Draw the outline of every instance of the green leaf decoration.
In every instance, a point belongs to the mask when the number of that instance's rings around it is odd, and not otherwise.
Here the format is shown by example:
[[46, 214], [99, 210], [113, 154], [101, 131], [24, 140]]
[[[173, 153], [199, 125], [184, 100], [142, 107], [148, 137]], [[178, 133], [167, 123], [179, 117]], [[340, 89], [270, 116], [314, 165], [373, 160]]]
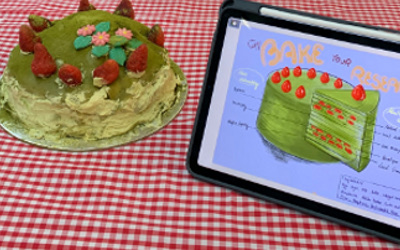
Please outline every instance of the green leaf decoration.
[[110, 59], [112, 59], [116, 61], [120, 66], [123, 66], [127, 58], [124, 50], [120, 47], [116, 47], [112, 49], [111, 50], [109, 54]]
[[74, 44], [74, 46], [76, 50], [79, 50], [88, 47], [90, 44], [91, 46], [92, 38], [91, 36], [79, 36], [75, 39]]
[[130, 50], [134, 50], [138, 48], [138, 47], [143, 43], [135, 38], [134, 38], [132, 39], [128, 42], [127, 47]]
[[109, 43], [115, 47], [117, 47], [125, 45], [128, 41], [128, 39], [122, 36], [120, 36], [116, 35], [118, 36], [111, 36], [111, 38], [110, 38], [108, 43]]
[[103, 22], [99, 23], [99, 24], [95, 26], [96, 29], [95, 33], [100, 32], [108, 32], [110, 29], [110, 22]]
[[110, 47], [109, 45], [105, 45], [103, 46], [93, 46], [92, 50], [92, 54], [96, 56], [97, 57], [101, 57], [107, 55], [108, 51], [109, 53]]

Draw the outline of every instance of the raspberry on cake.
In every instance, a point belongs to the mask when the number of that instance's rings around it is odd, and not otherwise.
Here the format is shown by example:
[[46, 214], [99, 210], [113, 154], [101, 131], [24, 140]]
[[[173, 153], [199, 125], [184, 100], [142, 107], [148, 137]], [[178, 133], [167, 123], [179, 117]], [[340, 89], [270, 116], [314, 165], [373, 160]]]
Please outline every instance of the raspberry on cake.
[[35, 30], [27, 25], [21, 25], [19, 44], [12, 51], [6, 68], [0, 83], [0, 112], [6, 112], [19, 127], [25, 130], [28, 137], [37, 140], [58, 142], [63, 140], [90, 141], [101, 141], [130, 133], [132, 138], [139, 138], [142, 130], [148, 135], [162, 127], [174, 117], [163, 118], [171, 110], [180, 110], [187, 92], [185, 78], [180, 69], [168, 56], [168, 52], [164, 47], [164, 35], [161, 28], [150, 28], [134, 20], [132, 5], [129, 0], [122, 0], [114, 13], [98, 10], [88, 0], [82, 0], [76, 13], [52, 22], [43, 17], [30, 16], [29, 21]]

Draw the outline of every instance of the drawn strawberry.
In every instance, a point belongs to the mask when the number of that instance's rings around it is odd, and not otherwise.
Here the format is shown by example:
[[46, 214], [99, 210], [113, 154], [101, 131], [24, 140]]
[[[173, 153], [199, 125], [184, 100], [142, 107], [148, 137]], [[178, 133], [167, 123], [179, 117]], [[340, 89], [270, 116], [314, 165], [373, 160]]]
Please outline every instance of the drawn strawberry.
[[103, 85], [107, 85], [112, 83], [113, 82], [118, 78], [119, 74], [119, 66], [118, 64], [115, 60], [109, 59], [99, 66], [93, 71], [94, 85], [100, 87]]
[[320, 80], [321, 82], [325, 84], [329, 82], [330, 81], [329, 74], [325, 72], [321, 75]]
[[310, 79], [314, 79], [316, 76], [316, 70], [314, 68], [310, 68], [307, 73], [307, 75]]
[[34, 52], [34, 47], [36, 43], [41, 43], [41, 38], [35, 34], [35, 32], [27, 25], [21, 25], [19, 33], [19, 43], [21, 51], [28, 53], [30, 53]]
[[361, 101], [365, 99], [366, 98], [366, 94], [365, 90], [361, 84], [359, 85], [357, 85], [352, 91], [352, 97], [357, 101]]
[[31, 15], [28, 16], [28, 21], [32, 29], [36, 32], [40, 32], [46, 29], [52, 25], [51, 21], [41, 16], [31, 14]]
[[293, 71], [293, 75], [296, 77], [300, 77], [302, 73], [302, 70], [300, 66], [297, 66]]
[[96, 10], [96, 7], [89, 2], [89, 0], [81, 0], [80, 3], [79, 8], [78, 6], [78, 11], [85, 11]]
[[132, 72], [135, 73], [139, 73], [145, 71], [147, 67], [148, 53], [148, 48], [146, 44], [141, 44], [136, 50], [131, 53], [127, 61], [126, 66], [127, 70]]
[[292, 88], [291, 83], [289, 80], [285, 80], [287, 81], [284, 81], [281, 87], [282, 91], [286, 93], [290, 92]]
[[156, 44], [161, 47], [164, 47], [165, 39], [164, 33], [160, 25], [156, 24], [150, 29], [150, 30], [148, 34], [148, 40]]
[[71, 87], [80, 85], [82, 82], [82, 74], [80, 70], [76, 67], [72, 65], [68, 64], [64, 64], [59, 70], [58, 72], [58, 76], [62, 82], [66, 84]]
[[282, 69], [281, 73], [284, 78], [285, 78], [289, 77], [290, 73], [290, 71], [288, 67], [286, 67]]
[[278, 71], [276, 72], [272, 75], [271, 79], [274, 84], [278, 84], [281, 80], [281, 77], [279, 72]]
[[334, 83], [335, 88], [339, 89], [342, 88], [343, 84], [342, 80], [339, 78], [337, 78]]
[[295, 94], [297, 97], [297, 98], [301, 99], [305, 97], [306, 94], [305, 89], [303, 85], [302, 85], [298, 87], [295, 93]]
[[36, 43], [34, 47], [34, 58], [31, 64], [31, 69], [34, 75], [38, 77], [48, 77], [57, 71], [57, 66], [54, 59], [52, 57], [49, 53], [44, 45], [40, 43]]
[[130, 0], [121, 0], [121, 1], [114, 12], [114, 14], [120, 15], [123, 16], [133, 19], [134, 19], [135, 15], [134, 16], [134, 11], [132, 7], [132, 2], [131, 4]]

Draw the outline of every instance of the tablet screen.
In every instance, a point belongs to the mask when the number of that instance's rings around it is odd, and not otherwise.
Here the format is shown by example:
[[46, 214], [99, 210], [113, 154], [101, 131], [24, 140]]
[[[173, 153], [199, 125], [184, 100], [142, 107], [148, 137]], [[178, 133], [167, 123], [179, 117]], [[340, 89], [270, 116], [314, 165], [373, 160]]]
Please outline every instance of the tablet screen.
[[204, 167], [310, 200], [398, 228], [400, 228], [400, 103], [400, 54], [395, 52], [360, 44], [277, 27], [237, 18], [229, 18], [227, 25], [208, 115], [199, 153], [198, 164]]

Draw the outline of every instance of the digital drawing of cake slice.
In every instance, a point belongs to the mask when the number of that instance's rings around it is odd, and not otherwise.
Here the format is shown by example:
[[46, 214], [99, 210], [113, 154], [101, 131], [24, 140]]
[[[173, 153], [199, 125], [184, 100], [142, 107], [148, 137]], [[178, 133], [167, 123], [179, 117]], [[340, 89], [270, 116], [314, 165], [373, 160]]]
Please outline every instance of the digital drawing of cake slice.
[[314, 92], [311, 104], [311, 109], [308, 127], [306, 133], [306, 140], [321, 150], [331, 155], [357, 171], [361, 171], [368, 165], [371, 155], [377, 109], [379, 101], [379, 92], [372, 90], [364, 90], [361, 84], [350, 90], [319, 89]]
[[317, 71], [313, 68], [303, 69], [298, 66], [292, 69], [287, 67], [273, 71], [269, 76], [265, 88], [256, 123], [258, 131], [262, 138], [284, 153], [310, 162], [331, 163], [342, 162], [358, 171], [362, 171], [370, 162], [377, 109], [379, 102], [379, 91], [365, 90], [362, 85], [354, 86], [342, 79], [326, 72]]
[[317, 89], [354, 89], [349, 83], [325, 72], [318, 71], [313, 68], [307, 69], [298, 66], [294, 68], [285, 67], [271, 72], [267, 81], [257, 119], [257, 128], [262, 138], [270, 143], [283, 152], [301, 159], [314, 162], [323, 162], [330, 163], [339, 161], [338, 159], [323, 151], [306, 141], [305, 135], [311, 111], [310, 107], [313, 94]]

